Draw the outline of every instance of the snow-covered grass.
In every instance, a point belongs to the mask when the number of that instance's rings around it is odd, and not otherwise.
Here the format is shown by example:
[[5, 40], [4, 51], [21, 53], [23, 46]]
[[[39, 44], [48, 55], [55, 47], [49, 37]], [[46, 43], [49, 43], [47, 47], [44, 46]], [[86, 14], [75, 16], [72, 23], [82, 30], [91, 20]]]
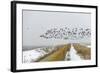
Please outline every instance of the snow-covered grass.
[[26, 63], [34, 61], [43, 54], [39, 52], [38, 52], [35, 50], [31, 50], [27, 51], [23, 51], [23, 62]]
[[48, 47], [50, 48], [46, 47], [48, 48], [37, 48], [32, 50], [24, 51], [23, 52], [23, 63], [28, 63], [35, 62], [38, 58], [42, 57], [47, 54], [51, 52], [56, 48], [52, 47]]
[[[23, 51], [23, 63], [30, 63], [34, 62], [38, 59], [44, 56], [57, 49], [56, 47], [41, 47], [43, 48], [38, 48], [31, 50]], [[72, 61], [76, 61], [83, 60], [82, 56], [79, 54], [78, 53], [76, 49], [75, 49], [73, 45], [71, 45], [70, 52], [69, 50], [66, 54], [65, 60], [68, 61], [68, 60]], [[92, 46], [86, 46], [90, 48]]]

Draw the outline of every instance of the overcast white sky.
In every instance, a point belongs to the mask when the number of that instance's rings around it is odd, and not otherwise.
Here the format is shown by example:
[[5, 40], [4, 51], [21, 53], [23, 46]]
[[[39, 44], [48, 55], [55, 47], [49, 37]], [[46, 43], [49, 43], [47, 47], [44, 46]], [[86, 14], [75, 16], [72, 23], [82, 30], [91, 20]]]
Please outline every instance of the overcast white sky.
[[88, 39], [81, 39], [74, 41], [76, 40], [72, 41], [74, 40], [62, 40], [48, 39], [40, 38], [40, 35], [45, 33], [46, 31], [47, 30], [53, 28], [59, 28], [67, 26], [67, 27], [71, 28], [76, 27], [81, 28], [79, 27], [88, 28], [86, 27], [90, 28], [91, 24], [91, 14], [81, 13], [77, 13], [61, 12], [48, 12], [44, 11], [46, 12], [42, 11], [32, 11], [24, 10], [23, 13], [23, 46], [40, 46], [57, 44], [61, 44], [69, 42], [78, 42], [78, 41], [82, 42], [86, 41], [84, 42], [91, 41], [87, 38]]

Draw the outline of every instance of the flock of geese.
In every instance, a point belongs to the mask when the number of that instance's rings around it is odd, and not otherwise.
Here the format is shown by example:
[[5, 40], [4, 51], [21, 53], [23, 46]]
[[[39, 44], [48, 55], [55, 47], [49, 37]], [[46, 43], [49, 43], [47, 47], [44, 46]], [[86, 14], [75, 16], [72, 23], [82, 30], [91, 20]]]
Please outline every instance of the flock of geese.
[[44, 34], [40, 35], [40, 37], [42, 37], [46, 39], [54, 38], [57, 39], [73, 39], [86, 38], [91, 37], [91, 32], [90, 28], [71, 28], [66, 27], [62, 28], [55, 28], [47, 30]]

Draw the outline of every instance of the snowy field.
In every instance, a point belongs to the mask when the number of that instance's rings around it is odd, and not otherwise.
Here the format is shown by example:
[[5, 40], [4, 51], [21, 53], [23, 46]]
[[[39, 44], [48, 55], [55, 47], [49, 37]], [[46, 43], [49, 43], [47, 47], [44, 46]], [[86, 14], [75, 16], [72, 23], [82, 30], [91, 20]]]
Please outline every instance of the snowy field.
[[[55, 48], [54, 47], [50, 48], [51, 47], [44, 49], [46, 48], [39, 48], [31, 50], [25, 51], [23, 51], [23, 63], [30, 63], [35, 62], [38, 58], [42, 57], [47, 54], [55, 50]], [[77, 52], [74, 48], [72, 44], [70, 50], [66, 55], [65, 60], [66, 61], [78, 61], [83, 60], [77, 53]], [[86, 46], [90, 48], [92, 46]], [[48, 49], [48, 51], [45, 50]]]
[[23, 51], [23, 61], [24, 63], [28, 63], [36, 61], [38, 58], [42, 57], [47, 54], [51, 52], [55, 49], [54, 47], [51, 47], [47, 48], [38, 48], [31, 50]]

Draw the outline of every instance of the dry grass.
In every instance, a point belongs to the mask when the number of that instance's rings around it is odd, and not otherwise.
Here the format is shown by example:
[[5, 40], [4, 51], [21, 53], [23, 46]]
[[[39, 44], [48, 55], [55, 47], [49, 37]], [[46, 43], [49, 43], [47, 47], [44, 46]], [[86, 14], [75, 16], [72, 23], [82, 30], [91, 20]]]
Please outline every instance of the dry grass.
[[77, 52], [77, 54], [79, 54], [82, 58], [88, 60], [86, 59], [91, 59], [91, 48], [89, 48], [85, 46], [78, 44], [73, 44], [74, 47]]
[[58, 49], [53, 52], [49, 54], [48, 54], [45, 56], [37, 60], [37, 62], [41, 61], [39, 62], [44, 61], [63, 61], [65, 58], [66, 54], [70, 49], [71, 45], [70, 44], [59, 46], [55, 47]]

